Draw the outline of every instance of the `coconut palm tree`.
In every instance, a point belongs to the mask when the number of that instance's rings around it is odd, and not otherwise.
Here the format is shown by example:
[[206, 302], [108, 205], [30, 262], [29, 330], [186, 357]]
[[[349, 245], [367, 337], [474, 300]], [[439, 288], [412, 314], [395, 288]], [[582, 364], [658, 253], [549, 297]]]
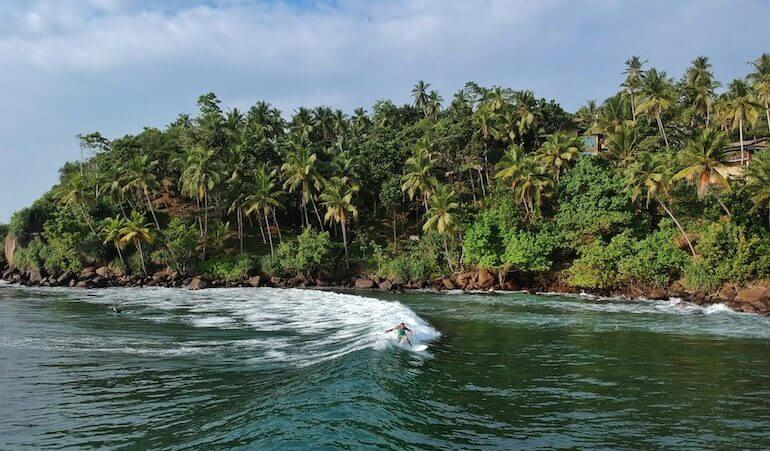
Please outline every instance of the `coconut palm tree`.
[[768, 220], [770, 224], [770, 155], [763, 153], [754, 158], [751, 163], [747, 168], [746, 188], [753, 194], [751, 198], [753, 205], [751, 211], [756, 212], [764, 207], [768, 209]]
[[728, 91], [723, 97], [723, 101], [720, 109], [722, 118], [726, 124], [731, 125], [733, 130], [737, 128], [739, 131], [739, 136], [741, 152], [741, 164], [749, 164], [745, 154], [743, 131], [746, 124], [755, 124], [759, 116], [758, 109], [760, 107], [756, 102], [748, 84], [743, 79], [735, 79], [729, 84]]
[[628, 120], [628, 104], [626, 100], [622, 95], [618, 94], [608, 98], [599, 109], [595, 117], [595, 126], [589, 131], [607, 135], [617, 130], [625, 124]]
[[530, 157], [523, 158], [519, 169], [518, 180], [513, 183], [516, 186], [515, 191], [528, 217], [541, 209], [542, 199], [548, 196], [553, 187], [553, 181], [550, 177], [546, 168]]
[[147, 273], [142, 242], [152, 244], [154, 239], [150, 232], [151, 223], [145, 223], [145, 217], [136, 211], [132, 211], [130, 217], [125, 219], [121, 233], [121, 243], [125, 244], [133, 242], [139, 254], [143, 273], [146, 275]]
[[748, 75], [748, 77], [751, 81], [757, 100], [763, 104], [765, 109], [768, 128], [770, 131], [770, 54], [764, 53], [756, 60], [750, 63], [754, 68], [754, 72]]
[[428, 92], [428, 88], [432, 85], [420, 79], [414, 86], [411, 92], [411, 95], [414, 99], [414, 105], [422, 111], [425, 116], [428, 116], [428, 107], [430, 99]]
[[672, 81], [667, 77], [665, 72], [652, 68], [645, 74], [641, 88], [639, 103], [636, 109], [637, 114], [646, 114], [652, 119], [656, 121], [659, 131], [664, 140], [667, 150], [670, 149], [668, 138], [666, 134], [661, 115], [671, 109], [674, 104], [676, 97]]
[[655, 136], [644, 137], [633, 124], [624, 124], [614, 132], [607, 135], [605, 143], [607, 150], [604, 155], [610, 160], [614, 162], [621, 168], [625, 168], [635, 161], [637, 152], [650, 149], [657, 143], [659, 138]]
[[[513, 183], [517, 181], [517, 176], [520, 172], [521, 163], [524, 157], [523, 152], [519, 146], [515, 145], [510, 145], [496, 166], [497, 170], [494, 179], [509, 180]], [[511, 188], [515, 188], [514, 184]]]
[[198, 219], [203, 245], [202, 253], [204, 258], [206, 254], [206, 242], [208, 237], [209, 207], [211, 194], [220, 183], [223, 177], [224, 169], [221, 164], [216, 158], [214, 150], [196, 146], [185, 153], [180, 182], [182, 193], [196, 199], [196, 203], [199, 209], [203, 209], [204, 215], [203, 220]]
[[274, 252], [274, 249], [268, 213], [272, 213], [275, 225], [280, 237], [280, 231], [275, 212], [275, 208], [284, 208], [279, 200], [281, 192], [277, 187], [274, 179], [276, 171], [269, 169], [266, 165], [262, 164], [255, 170], [252, 183], [248, 187], [249, 192], [244, 201], [243, 207], [247, 216], [256, 213], [261, 213], [265, 221], [272, 256]]
[[626, 68], [623, 73], [626, 77], [622, 85], [623, 89], [623, 92], [631, 98], [632, 119], [636, 122], [637, 108], [637, 97], [641, 90], [645, 73], [642, 67], [648, 61], [646, 60], [642, 61], [639, 56], [633, 56], [625, 62]]
[[567, 167], [570, 162], [576, 160], [584, 148], [583, 142], [575, 136], [571, 136], [559, 131], [549, 136], [537, 152], [535, 159], [546, 168], [550, 170], [555, 174], [557, 184], [561, 174]]
[[[726, 150], [728, 139], [726, 134], [713, 128], [706, 128], [694, 139], [689, 141], [681, 155], [685, 168], [674, 175], [672, 181], [682, 180], [695, 181], [698, 198], [703, 199], [712, 187], [720, 187], [731, 190], [730, 181], [723, 175], [728, 157]], [[730, 212], [716, 192], [712, 190], [715, 196], [725, 212], [730, 217]]]
[[650, 201], [655, 200], [665, 211], [675, 224], [686, 241], [693, 256], [695, 256], [695, 252], [690, 239], [688, 235], [670, 209], [663, 200], [668, 193], [668, 189], [671, 180], [667, 165], [662, 160], [650, 155], [646, 155], [629, 166], [626, 172], [626, 185], [631, 195], [632, 202], [636, 202], [639, 197], [644, 195], [646, 202], [646, 206], [649, 207]]
[[307, 213], [307, 204], [311, 203], [319, 223], [321, 230], [323, 230], [323, 224], [315, 202], [314, 190], [319, 192], [322, 188], [324, 183], [322, 176], [318, 173], [318, 158], [316, 153], [311, 151], [308, 146], [295, 141], [289, 141], [285, 162], [280, 169], [285, 179], [283, 188], [290, 193], [300, 191], [300, 209], [304, 213], [305, 227], [311, 227]]
[[432, 194], [435, 181], [433, 174], [433, 164], [429, 157], [423, 153], [416, 152], [411, 157], [406, 160], [401, 189], [408, 194], [410, 200], [414, 199], [417, 192], [419, 192], [426, 210], [428, 210], [428, 201]]
[[67, 175], [56, 194], [60, 203], [66, 207], [71, 208], [80, 213], [88, 226], [92, 233], [96, 233], [92, 223], [90, 215], [86, 212], [86, 206], [90, 205], [93, 201], [93, 197], [91, 191], [91, 185], [84, 174], [79, 172], [73, 172]]
[[151, 201], [150, 194], [159, 187], [157, 176], [155, 175], [159, 162], [158, 160], [150, 160], [149, 156], [144, 155], [134, 157], [127, 166], [121, 181], [123, 191], [135, 190], [140, 193], [145, 200], [148, 208], [153, 218], [157, 231], [161, 230], [160, 226]]
[[328, 182], [320, 198], [326, 210], [324, 219], [329, 222], [335, 222], [339, 224], [342, 230], [343, 243], [346, 260], [348, 258], [347, 235], [347, 224], [352, 220], [357, 220], [358, 216], [358, 209], [353, 203], [353, 197], [360, 187], [356, 184], [349, 184], [340, 177], [332, 177]]
[[455, 223], [454, 212], [459, 208], [454, 191], [443, 185], [437, 185], [435, 191], [429, 202], [430, 207], [425, 214], [426, 221], [423, 226], [423, 230], [427, 233], [431, 232], [435, 232], [442, 236], [445, 253], [450, 270], [454, 273], [454, 268], [448, 246], [447, 236], [452, 236], [455, 232]]
[[709, 61], [708, 57], [701, 56], [693, 60], [690, 68], [686, 71], [683, 82], [684, 91], [686, 95], [691, 103], [691, 108], [703, 118], [707, 127], [710, 122], [711, 113], [714, 101], [714, 92], [722, 84], [715, 80], [712, 71], [712, 65]]
[[125, 226], [125, 219], [118, 217], [107, 217], [103, 222], [103, 226], [101, 230], [102, 237], [104, 238], [103, 244], [112, 244], [115, 248], [122, 264], [125, 268], [125, 262], [121, 250], [124, 244], [123, 241], [123, 233]]
[[536, 108], [536, 101], [534, 95], [531, 91], [520, 91], [515, 94], [514, 98], [516, 102], [516, 110], [519, 121], [518, 128], [519, 136], [523, 136], [527, 133], [534, 132], [537, 128], [539, 124], [539, 113]]
[[441, 104], [443, 99], [436, 90], [432, 90], [428, 97], [428, 102], [426, 106], [426, 116], [433, 118], [436, 118], [441, 111]]

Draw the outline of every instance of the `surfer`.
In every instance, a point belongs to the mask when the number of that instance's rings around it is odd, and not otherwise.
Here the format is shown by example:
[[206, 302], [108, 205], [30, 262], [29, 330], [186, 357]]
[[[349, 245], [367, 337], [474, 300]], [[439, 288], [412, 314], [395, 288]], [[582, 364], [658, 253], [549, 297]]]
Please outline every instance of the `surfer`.
[[386, 333], [396, 330], [397, 332], [397, 337], [396, 341], [400, 343], [402, 339], [406, 339], [410, 346], [413, 346], [409, 338], [405, 332], [412, 332], [412, 330], [407, 327], [403, 321], [401, 323], [386, 331]]
[[113, 313], [117, 314], [121, 314], [122, 312], [123, 311], [119, 308], [115, 306], [113, 306], [112, 309]]

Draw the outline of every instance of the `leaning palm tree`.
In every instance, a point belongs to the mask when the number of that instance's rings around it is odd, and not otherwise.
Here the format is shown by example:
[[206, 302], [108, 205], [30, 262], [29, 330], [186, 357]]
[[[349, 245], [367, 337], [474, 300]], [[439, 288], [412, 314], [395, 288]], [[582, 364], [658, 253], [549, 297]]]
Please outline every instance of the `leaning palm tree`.
[[626, 186], [630, 193], [632, 201], [636, 202], [639, 197], [644, 195], [646, 202], [646, 206], [649, 207], [650, 201], [655, 199], [673, 221], [686, 241], [693, 256], [695, 256], [694, 248], [688, 235], [670, 209], [664, 201], [664, 197], [668, 194], [668, 189], [671, 180], [667, 165], [661, 160], [654, 157], [648, 154], [630, 165], [626, 171]]
[[159, 160], [150, 160], [148, 155], [137, 156], [131, 160], [127, 166], [122, 179], [122, 190], [125, 192], [130, 190], [134, 190], [141, 193], [153, 218], [157, 230], [160, 231], [160, 226], [150, 198], [150, 193], [158, 188], [159, 184], [155, 172], [159, 164]]
[[358, 219], [358, 209], [352, 202], [354, 194], [359, 191], [359, 186], [355, 184], [350, 185], [340, 177], [333, 177], [329, 181], [320, 197], [322, 203], [326, 209], [325, 220], [329, 222], [335, 222], [339, 224], [342, 231], [344, 251], [346, 259], [348, 258], [347, 235], [347, 225], [350, 221]]
[[656, 121], [659, 131], [664, 140], [667, 150], [670, 149], [668, 138], [666, 134], [661, 115], [671, 109], [674, 104], [676, 94], [673, 87], [672, 81], [667, 77], [665, 72], [659, 71], [653, 68], [648, 71], [645, 75], [642, 83], [640, 101], [637, 107], [637, 113], [642, 114], [646, 114], [652, 119]]
[[133, 242], [139, 254], [143, 273], [146, 275], [147, 273], [142, 242], [152, 244], [154, 240], [150, 232], [151, 223], [145, 223], [145, 217], [136, 211], [132, 211], [130, 217], [124, 220], [124, 224], [121, 232], [122, 236], [121, 241], [122, 244]]
[[575, 136], [571, 136], [560, 131], [549, 136], [537, 152], [535, 159], [547, 169], [551, 170], [555, 175], [557, 184], [561, 174], [567, 167], [569, 163], [577, 159], [584, 147], [583, 142]]
[[420, 109], [426, 117], [428, 115], [428, 105], [430, 100], [429, 97], [428, 89], [431, 85], [420, 79], [414, 86], [411, 92], [411, 95], [414, 99], [414, 105]]
[[272, 213], [276, 228], [280, 231], [274, 209], [283, 207], [279, 199], [281, 192], [277, 186], [274, 179], [276, 170], [271, 170], [264, 164], [258, 167], [254, 173], [253, 181], [249, 186], [249, 193], [244, 201], [243, 207], [247, 215], [258, 213], [262, 213], [267, 229], [267, 234], [270, 242], [271, 256], [274, 252], [274, 249], [268, 213]]
[[125, 268], [125, 262], [121, 250], [124, 245], [123, 238], [123, 232], [126, 224], [124, 219], [119, 217], [109, 217], [104, 220], [102, 229], [101, 230], [102, 237], [104, 238], [104, 244], [112, 244], [115, 248], [122, 264]]
[[641, 90], [643, 77], [645, 73], [642, 67], [647, 61], [646, 60], [642, 61], [639, 56], [633, 56], [629, 59], [625, 61], [626, 69], [623, 73], [626, 77], [622, 85], [623, 89], [623, 92], [631, 98], [631, 103], [632, 115], [634, 122], [636, 119], [637, 109], [637, 96]]
[[458, 209], [459, 205], [456, 200], [455, 192], [443, 185], [437, 185], [434, 194], [430, 199], [429, 203], [430, 207], [425, 215], [426, 219], [423, 229], [426, 233], [431, 232], [435, 232], [442, 236], [445, 253], [450, 270], [454, 273], [454, 268], [448, 246], [447, 236], [452, 236], [455, 231], [455, 226], [454, 211]]
[[754, 72], [748, 75], [748, 77], [751, 81], [757, 100], [762, 103], [765, 109], [768, 128], [770, 131], [770, 54], [764, 53], [756, 60], [749, 63], [754, 66]]
[[309, 146], [290, 140], [285, 162], [280, 169], [285, 179], [283, 188], [290, 193], [300, 191], [300, 208], [304, 215], [304, 223], [306, 227], [310, 227], [310, 222], [307, 213], [307, 207], [308, 203], [312, 204], [321, 229], [323, 231], [323, 224], [315, 202], [315, 198], [314, 191], [320, 191], [324, 183], [323, 179], [318, 172], [318, 158], [316, 153], [312, 152]]
[[416, 153], [406, 160], [401, 189], [408, 194], [410, 200], [414, 199], [417, 192], [419, 192], [426, 210], [428, 210], [428, 201], [432, 194], [434, 185], [433, 168], [433, 164], [426, 154]]
[[766, 153], [761, 153], [755, 157], [747, 168], [747, 182], [746, 186], [751, 194], [751, 198], [753, 205], [751, 211], [756, 212], [765, 207], [768, 211], [768, 220], [770, 224], [770, 155]]
[[745, 153], [743, 134], [745, 124], [755, 124], [759, 116], [758, 110], [759, 106], [756, 102], [748, 84], [744, 80], [736, 79], [729, 84], [728, 92], [724, 95], [721, 109], [721, 114], [722, 118], [727, 124], [731, 125], [733, 130], [737, 128], [739, 131], [739, 135], [741, 154], [741, 164], [748, 164]]
[[91, 186], [85, 175], [79, 172], [73, 172], [68, 175], [56, 193], [56, 196], [61, 204], [80, 213], [88, 226], [92, 233], [96, 233], [92, 223], [90, 215], [86, 211], [86, 206], [90, 205], [93, 201], [93, 197], [91, 191]]
[[[728, 156], [726, 149], [728, 142], [727, 134], [713, 128], [706, 128], [697, 137], [689, 142], [681, 154], [681, 159], [686, 167], [674, 175], [672, 181], [682, 180], [695, 181], [698, 198], [703, 199], [712, 187], [720, 187], [731, 190], [730, 182], [722, 173], [725, 169]], [[719, 203], [727, 215], [731, 215], [730, 211], [721, 200], [716, 191], [712, 190]]]

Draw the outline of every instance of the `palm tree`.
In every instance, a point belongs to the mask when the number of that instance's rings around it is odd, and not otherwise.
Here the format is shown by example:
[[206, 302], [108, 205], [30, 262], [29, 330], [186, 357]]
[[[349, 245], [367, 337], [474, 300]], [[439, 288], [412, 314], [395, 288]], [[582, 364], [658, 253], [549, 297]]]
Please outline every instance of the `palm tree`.
[[92, 233], [96, 233], [92, 223], [90, 215], [86, 211], [85, 207], [90, 204], [93, 200], [91, 193], [91, 186], [85, 175], [79, 172], [71, 172], [66, 178], [57, 192], [57, 196], [60, 202], [66, 207], [75, 209], [81, 214]]
[[426, 115], [433, 118], [437, 117], [441, 110], [441, 103], [443, 99], [436, 90], [432, 90], [428, 97], [428, 102], [426, 106]]
[[[706, 128], [697, 137], [689, 142], [681, 154], [682, 160], [686, 167], [673, 176], [672, 181], [684, 179], [691, 181], [695, 181], [698, 198], [703, 199], [708, 192], [710, 187], [717, 186], [730, 190], [730, 182], [721, 172], [725, 169], [728, 158], [726, 150], [728, 139], [724, 133], [712, 128]], [[732, 215], [716, 192], [713, 193], [728, 216]]]
[[428, 107], [430, 99], [429, 98], [428, 89], [431, 85], [420, 79], [414, 86], [411, 92], [411, 95], [414, 99], [414, 105], [420, 109], [424, 114], [426, 116], [428, 116]]
[[667, 165], [660, 160], [648, 155], [630, 165], [626, 171], [626, 185], [631, 194], [631, 200], [635, 203], [639, 196], [644, 195], [646, 199], [646, 205], [648, 208], [651, 199], [655, 199], [673, 221], [686, 241], [693, 256], [695, 256], [695, 252], [689, 237], [677, 219], [663, 200], [661, 196], [668, 193], [668, 188], [670, 184], [670, 176], [667, 169]]
[[204, 217], [203, 221], [198, 220], [203, 241], [203, 254], [205, 258], [208, 233], [209, 201], [211, 192], [218, 186], [222, 178], [224, 167], [216, 160], [214, 150], [198, 146], [189, 150], [185, 155], [183, 164], [184, 168], [181, 174], [180, 183], [183, 194], [195, 198], [198, 209], [203, 208]]
[[539, 114], [535, 107], [536, 105], [536, 101], [534, 95], [531, 91], [522, 91], [515, 94], [516, 105], [516, 109], [519, 120], [518, 131], [520, 136], [524, 136], [526, 133], [531, 132], [537, 129], [539, 122]]
[[770, 224], [770, 155], [766, 154], [758, 154], [758, 157], [752, 160], [751, 164], [747, 168], [747, 182], [746, 186], [752, 195], [751, 199], [753, 204], [751, 211], [754, 212], [765, 206], [768, 210], [768, 220]]
[[651, 119], [654, 118], [658, 126], [659, 131], [664, 140], [667, 150], [670, 149], [669, 143], [662, 120], [662, 114], [671, 109], [675, 100], [675, 93], [673, 87], [672, 81], [667, 77], [665, 72], [660, 72], [653, 68], [646, 73], [643, 79], [643, 83], [641, 89], [641, 97], [636, 112], [642, 114], [647, 114]]
[[414, 199], [416, 193], [419, 191], [426, 210], [428, 210], [428, 200], [431, 196], [434, 184], [433, 169], [433, 163], [424, 153], [416, 153], [406, 160], [401, 189], [408, 194], [410, 200]]
[[686, 71], [683, 83], [684, 91], [692, 105], [693, 110], [701, 115], [704, 119], [707, 126], [709, 125], [710, 121], [711, 112], [714, 100], [714, 91], [722, 85], [715, 80], [711, 70], [712, 65], [709, 61], [708, 57], [701, 56], [692, 61], [692, 65]]
[[322, 231], [323, 225], [315, 202], [314, 189], [320, 191], [323, 185], [323, 179], [317, 171], [317, 155], [307, 146], [294, 141], [290, 141], [285, 161], [281, 168], [285, 181], [282, 187], [290, 193], [300, 190], [301, 194], [300, 199], [300, 207], [304, 214], [305, 225], [310, 228], [310, 224], [307, 212], [307, 204], [311, 202]]
[[145, 217], [136, 211], [132, 211], [130, 217], [124, 220], [124, 224], [120, 233], [122, 234], [121, 243], [125, 244], [132, 241], [136, 247], [140, 257], [143, 274], [147, 274], [143, 249], [142, 242], [152, 244], [154, 240], [150, 232], [151, 223], [145, 223]]
[[333, 177], [329, 181], [320, 197], [322, 203], [326, 209], [326, 213], [324, 219], [329, 222], [333, 221], [340, 224], [342, 230], [344, 251], [346, 259], [348, 258], [347, 237], [347, 225], [350, 220], [356, 220], [358, 217], [358, 210], [352, 201], [354, 194], [359, 190], [359, 186], [355, 184], [350, 185], [340, 177]]
[[113, 244], [118, 254], [121, 263], [125, 266], [125, 262], [121, 250], [124, 244], [122, 240], [123, 236], [123, 230], [125, 227], [125, 219], [117, 217], [113, 218], [109, 217], [104, 220], [102, 229], [101, 230], [105, 245], [109, 243]]
[[153, 218], [157, 230], [160, 231], [161, 229], [150, 198], [150, 193], [156, 189], [159, 185], [155, 172], [159, 164], [159, 160], [152, 160], [147, 155], [137, 156], [129, 163], [123, 176], [122, 185], [123, 192], [133, 189], [141, 193], [146, 201], [149, 210]]
[[637, 106], [636, 97], [641, 90], [643, 78], [645, 74], [642, 67], [647, 61], [647, 60], [642, 61], [639, 56], [633, 56], [629, 59], [625, 61], [626, 69], [623, 73], [626, 77], [622, 85], [624, 92], [631, 97], [632, 118], [636, 122]]
[[580, 154], [584, 147], [583, 142], [575, 136], [570, 136], [562, 132], [558, 132], [548, 136], [545, 143], [540, 147], [535, 158], [541, 164], [555, 173], [557, 184], [560, 178], [560, 175], [571, 161], [575, 160]]
[[729, 84], [728, 91], [724, 96], [721, 108], [722, 119], [734, 129], [739, 129], [739, 136], [741, 152], [741, 164], [748, 164], [745, 154], [743, 132], [745, 123], [755, 124], [759, 116], [758, 109], [759, 105], [755, 101], [746, 81], [739, 79], [735, 79]]
[[546, 168], [539, 164], [532, 157], [525, 157], [521, 163], [517, 181], [513, 182], [516, 186], [515, 191], [528, 216], [540, 210], [543, 198], [549, 195], [550, 191], [553, 187], [553, 181], [549, 176]]
[[435, 231], [442, 236], [445, 253], [450, 270], [454, 273], [454, 269], [448, 246], [447, 236], [452, 236], [455, 231], [455, 226], [454, 211], [458, 209], [459, 205], [456, 201], [455, 192], [443, 185], [437, 185], [434, 194], [430, 199], [430, 206], [425, 215], [426, 221], [422, 228], [426, 233]]
[[607, 150], [605, 156], [612, 161], [616, 163], [619, 167], [624, 168], [634, 162], [636, 155], [639, 151], [649, 149], [660, 139], [656, 136], [644, 137], [635, 126], [626, 123], [612, 133], [608, 134], [605, 143]]
[[748, 76], [752, 82], [756, 97], [764, 106], [766, 113], [766, 117], [768, 126], [768, 130], [770, 130], [770, 54], [764, 53], [757, 60], [750, 62], [754, 67], [754, 72]]
[[267, 234], [270, 242], [271, 256], [274, 252], [274, 249], [268, 213], [272, 212], [275, 225], [280, 237], [280, 231], [274, 209], [283, 207], [279, 200], [281, 192], [276, 186], [274, 178], [276, 170], [271, 170], [264, 164], [258, 167], [254, 173], [253, 182], [249, 187], [249, 195], [245, 198], [243, 206], [247, 215], [262, 212], [267, 229]]

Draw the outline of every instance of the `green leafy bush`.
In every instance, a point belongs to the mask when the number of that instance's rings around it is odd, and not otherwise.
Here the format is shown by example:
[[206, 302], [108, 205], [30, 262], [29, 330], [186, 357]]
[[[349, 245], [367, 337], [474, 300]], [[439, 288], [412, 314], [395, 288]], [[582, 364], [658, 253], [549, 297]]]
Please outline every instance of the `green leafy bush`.
[[535, 233], [523, 230], [513, 230], [506, 235], [504, 243], [505, 249], [502, 259], [503, 265], [511, 269], [518, 271], [546, 271], [550, 269], [552, 265], [551, 257], [555, 248], [557, 247], [557, 239], [550, 227], [545, 226]]
[[182, 274], [186, 274], [190, 270], [197, 264], [198, 256], [198, 249], [199, 233], [197, 227], [193, 224], [180, 218], [173, 218], [162, 233], [162, 240], [164, 245], [160, 247], [152, 253], [152, 258], [153, 262], [159, 265], [165, 265], [177, 271]]
[[688, 262], [690, 257], [688, 253], [678, 248], [675, 244], [680, 236], [675, 228], [665, 228], [634, 242], [632, 248], [632, 253], [621, 261], [618, 268], [619, 276], [619, 282], [626, 283], [639, 283], [664, 289], [671, 281], [678, 279], [683, 269]]
[[505, 252], [505, 238], [509, 231], [518, 227], [519, 219], [519, 213], [510, 190], [501, 189], [488, 198], [487, 208], [478, 214], [475, 221], [467, 228], [463, 244], [463, 263], [485, 268], [500, 266]]
[[607, 245], [600, 241], [596, 241], [582, 248], [580, 252], [580, 256], [567, 271], [569, 283], [576, 287], [606, 289], [615, 288], [619, 282], [619, 269], [621, 262], [633, 253], [633, 240], [628, 232], [615, 236]]
[[260, 261], [263, 272], [269, 276], [295, 276], [301, 274], [310, 277], [323, 273], [332, 276], [336, 269], [336, 261], [339, 255], [340, 246], [332, 242], [328, 232], [321, 232], [311, 229], [305, 229], [296, 239], [288, 240], [278, 246], [274, 256], [263, 256]]
[[228, 282], [234, 282], [245, 278], [256, 269], [255, 260], [248, 254], [242, 253], [235, 256], [225, 254], [221, 254], [210, 258], [205, 261], [200, 263], [200, 269], [203, 274], [213, 279], [222, 280]]

